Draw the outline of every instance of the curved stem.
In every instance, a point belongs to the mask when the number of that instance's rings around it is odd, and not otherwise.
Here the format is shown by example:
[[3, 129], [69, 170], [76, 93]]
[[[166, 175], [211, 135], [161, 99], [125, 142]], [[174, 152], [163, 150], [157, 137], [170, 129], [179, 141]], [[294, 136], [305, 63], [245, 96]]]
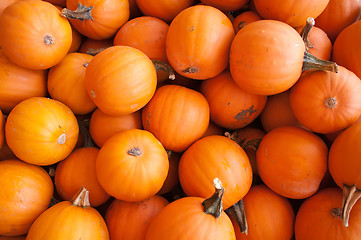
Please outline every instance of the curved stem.
[[168, 64], [159, 60], [152, 60], [154, 66], [156, 70], [156, 71], [160, 71], [160, 70], [164, 71], [168, 73], [168, 77], [170, 80], [174, 80], [175, 78], [175, 74], [173, 68]]
[[358, 189], [357, 189], [356, 185], [350, 186], [344, 184], [343, 189], [343, 195], [342, 208], [342, 212], [341, 219], [345, 227], [348, 227], [349, 223], [349, 216], [352, 209], [354, 205], [358, 200], [361, 196], [361, 191]]
[[248, 233], [248, 226], [245, 212], [243, 200], [241, 198], [241, 200], [226, 210], [227, 214], [229, 214], [237, 223], [240, 229], [241, 233], [244, 233], [246, 236]]
[[83, 187], [82, 188], [79, 193], [75, 196], [75, 198], [72, 202], [73, 205], [76, 206], [86, 208], [92, 206], [90, 205], [89, 196], [89, 191]]
[[315, 24], [315, 20], [311, 17], [309, 17], [306, 22], [306, 24], [304, 28], [302, 30], [300, 34], [304, 42], [307, 51], [309, 48], [313, 48], [313, 46], [310, 42], [308, 37], [310, 32], [312, 28]]
[[210, 214], [217, 218], [221, 215], [223, 208], [222, 198], [225, 190], [221, 182], [218, 178], [215, 178], [213, 182], [214, 184], [215, 189], [215, 193], [209, 198], [203, 201], [202, 204], [204, 208], [204, 212], [207, 214]]
[[94, 8], [91, 6], [92, 7], [83, 6], [82, 4], [78, 3], [77, 9], [74, 11], [64, 8], [61, 12], [61, 14], [65, 17], [69, 19], [76, 19], [81, 21], [88, 20], [93, 20], [93, 19], [90, 12]]
[[318, 58], [311, 54], [306, 51], [305, 52], [303, 62], [302, 71], [313, 70], [318, 70], [331, 71], [337, 73], [338, 71], [338, 66], [335, 62], [323, 60]]

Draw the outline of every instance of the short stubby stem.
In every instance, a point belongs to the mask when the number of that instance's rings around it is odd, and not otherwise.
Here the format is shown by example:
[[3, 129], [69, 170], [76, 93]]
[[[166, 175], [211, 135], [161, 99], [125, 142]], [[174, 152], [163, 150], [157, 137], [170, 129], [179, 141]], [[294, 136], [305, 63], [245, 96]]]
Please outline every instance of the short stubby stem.
[[135, 147], [130, 149], [129, 149], [127, 153], [132, 156], [133, 156], [137, 157], [142, 155], [142, 151], [139, 147]]
[[324, 102], [325, 106], [330, 109], [332, 109], [336, 107], [337, 103], [337, 99], [334, 97], [328, 97]]
[[54, 42], [54, 40], [52, 36], [50, 35], [45, 35], [43, 40], [46, 45], [49, 46], [53, 44]]
[[62, 13], [63, 16], [69, 19], [76, 19], [81, 21], [88, 20], [93, 20], [93, 19], [91, 15], [91, 10], [93, 9], [92, 5], [91, 7], [84, 6], [79, 3], [78, 2], [78, 6], [76, 10], [74, 11], [64, 8], [61, 13]]
[[63, 133], [58, 137], [57, 142], [60, 144], [64, 144], [66, 141], [66, 135], [67, 134]]

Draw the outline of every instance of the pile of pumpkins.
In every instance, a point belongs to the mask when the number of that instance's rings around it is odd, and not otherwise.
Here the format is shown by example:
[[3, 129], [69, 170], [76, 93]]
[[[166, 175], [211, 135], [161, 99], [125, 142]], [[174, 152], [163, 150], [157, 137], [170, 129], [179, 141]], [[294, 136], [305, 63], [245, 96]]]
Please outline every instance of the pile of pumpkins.
[[266, 239], [284, 240], [359, 239], [361, 235], [361, 119], [361, 20], [361, 1], [351, 0], [100, 0], [1, 0], [0, 8], [0, 239], [55, 240], [142, 240], [216, 240]]

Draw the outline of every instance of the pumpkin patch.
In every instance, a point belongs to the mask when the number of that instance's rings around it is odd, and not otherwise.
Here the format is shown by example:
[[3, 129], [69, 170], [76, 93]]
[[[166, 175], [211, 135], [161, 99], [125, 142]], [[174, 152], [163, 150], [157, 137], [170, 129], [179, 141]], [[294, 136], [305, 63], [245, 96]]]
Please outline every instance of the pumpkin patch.
[[314, 1], [274, 0], [5, 0], [0, 2], [0, 185], [0, 239], [55, 240], [118, 240], [122, 239], [167, 240], [210, 240], [271, 239], [280, 240], [327, 239], [347, 240], [360, 238], [361, 158], [361, 93], [360, 66], [361, 10], [359, 1], [318, 0]]

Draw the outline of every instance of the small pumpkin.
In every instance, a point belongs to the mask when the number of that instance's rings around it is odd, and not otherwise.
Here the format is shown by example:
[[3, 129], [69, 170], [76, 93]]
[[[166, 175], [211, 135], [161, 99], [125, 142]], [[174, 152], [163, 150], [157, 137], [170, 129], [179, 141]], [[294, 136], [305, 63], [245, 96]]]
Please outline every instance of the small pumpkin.
[[97, 40], [85, 37], [80, 46], [79, 51], [81, 53], [85, 53], [94, 56], [103, 50], [109, 47], [113, 46], [113, 38], [110, 38], [101, 40]]
[[262, 19], [257, 12], [249, 10], [241, 13], [234, 18], [233, 25], [235, 33], [238, 33], [239, 29], [240, 30], [246, 25], [252, 22], [257, 21]]

